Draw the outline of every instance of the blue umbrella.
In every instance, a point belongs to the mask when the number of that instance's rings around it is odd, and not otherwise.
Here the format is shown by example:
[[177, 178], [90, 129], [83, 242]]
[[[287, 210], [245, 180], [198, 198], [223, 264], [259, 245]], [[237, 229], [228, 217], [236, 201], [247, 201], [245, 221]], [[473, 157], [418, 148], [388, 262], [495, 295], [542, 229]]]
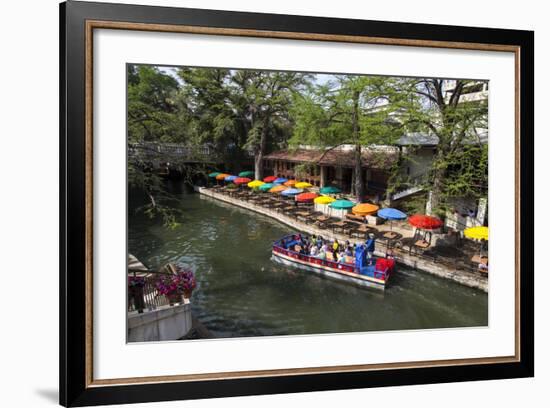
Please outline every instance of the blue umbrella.
[[377, 214], [380, 217], [387, 220], [390, 220], [390, 229], [391, 230], [393, 226], [393, 224], [391, 221], [396, 220], [402, 220], [407, 218], [407, 215], [401, 211], [393, 208], [385, 208], [378, 211]]
[[402, 220], [407, 218], [407, 215], [401, 211], [393, 208], [386, 208], [379, 210], [377, 213], [378, 216], [384, 219], [391, 220]]
[[303, 189], [300, 189], [290, 188], [281, 192], [282, 195], [287, 196], [291, 196], [296, 195], [303, 192]]
[[224, 181], [228, 181], [231, 182], [238, 178], [237, 176], [231, 175], [226, 177], [225, 177]]
[[273, 183], [280, 184], [280, 183], [284, 183], [288, 181], [288, 179], [284, 178], [278, 178], [274, 180]]

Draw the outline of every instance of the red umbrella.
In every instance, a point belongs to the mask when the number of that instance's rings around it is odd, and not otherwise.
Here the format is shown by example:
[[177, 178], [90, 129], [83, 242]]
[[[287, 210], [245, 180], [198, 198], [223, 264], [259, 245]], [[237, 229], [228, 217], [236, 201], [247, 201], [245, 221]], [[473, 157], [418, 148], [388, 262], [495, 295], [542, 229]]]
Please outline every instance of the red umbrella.
[[264, 182], [269, 183], [270, 183], [277, 179], [277, 177], [273, 176], [268, 176], [263, 179]]
[[248, 183], [252, 181], [250, 178], [242, 177], [235, 179], [233, 182], [238, 185]]
[[296, 196], [296, 201], [301, 202], [312, 202], [317, 196], [318, 198], [318, 194], [310, 192], [305, 192], [307, 193], [302, 193]]
[[443, 222], [438, 218], [431, 216], [419, 214], [415, 214], [409, 218], [409, 223], [414, 226], [421, 229], [431, 230], [439, 228], [443, 225]]

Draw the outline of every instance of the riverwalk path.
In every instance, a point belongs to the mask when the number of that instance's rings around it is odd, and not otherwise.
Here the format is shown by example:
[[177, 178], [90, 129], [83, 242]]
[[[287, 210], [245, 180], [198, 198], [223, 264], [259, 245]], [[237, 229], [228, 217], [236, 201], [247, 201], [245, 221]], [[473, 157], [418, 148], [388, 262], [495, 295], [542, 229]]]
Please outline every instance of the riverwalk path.
[[[293, 231], [297, 230], [309, 234], [319, 235], [329, 239], [336, 239], [341, 242], [351, 239], [349, 236], [334, 231], [329, 229], [322, 229], [311, 223], [305, 222], [277, 211], [273, 208], [263, 206], [218, 192], [214, 189], [203, 187], [195, 187], [195, 191], [206, 197], [247, 209], [271, 218], [291, 227]], [[422, 257], [402, 250], [396, 249], [394, 253], [397, 262], [416, 269], [447, 279], [451, 280], [466, 286], [479, 289], [488, 293], [488, 278], [478, 273], [451, 267], [447, 264], [439, 263], [435, 260]], [[377, 248], [375, 255], [381, 256], [385, 255], [386, 246], [385, 241], [377, 240], [376, 244]], [[395, 227], [392, 230], [401, 234], [405, 238], [412, 237], [413, 232], [403, 228]], [[381, 247], [384, 251], [379, 251]]]

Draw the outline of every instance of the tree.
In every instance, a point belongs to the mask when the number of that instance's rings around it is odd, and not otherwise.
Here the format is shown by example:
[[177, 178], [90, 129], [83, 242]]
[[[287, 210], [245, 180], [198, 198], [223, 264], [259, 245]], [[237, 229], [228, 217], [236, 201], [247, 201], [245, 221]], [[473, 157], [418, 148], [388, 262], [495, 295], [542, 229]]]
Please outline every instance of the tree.
[[387, 92], [391, 87], [392, 78], [345, 75], [335, 77], [337, 81], [309, 88], [310, 92], [303, 95], [297, 95], [293, 113], [296, 123], [291, 143], [295, 145], [304, 144], [314, 145], [325, 149], [325, 153], [344, 144], [354, 144], [354, 189], [358, 202], [363, 202], [366, 194], [362, 157], [364, 146], [375, 144], [389, 145], [393, 143], [397, 135], [390, 119], [394, 109]]
[[263, 160], [269, 146], [275, 142], [278, 136], [285, 140], [290, 135], [291, 121], [289, 111], [294, 100], [295, 93], [307, 84], [309, 76], [301, 73], [291, 72], [244, 71], [237, 71], [232, 78], [232, 88], [236, 94], [235, 100], [246, 124], [247, 134], [247, 141], [245, 147], [254, 153], [255, 173], [255, 179], [263, 179]]
[[[128, 65], [128, 143], [168, 141], [172, 142], [181, 141], [186, 135], [185, 128], [186, 120], [182, 119], [182, 110], [178, 108], [175, 98], [179, 88], [178, 82], [172, 77], [159, 71], [156, 67]], [[132, 187], [143, 191], [148, 198], [148, 204], [139, 209], [151, 217], [158, 216], [162, 218], [165, 225], [173, 228], [177, 226], [177, 216], [179, 212], [173, 203], [174, 199], [171, 195], [167, 193], [160, 177], [154, 172], [149, 163], [144, 162], [137, 157], [128, 161], [128, 184]]]
[[178, 82], [172, 77], [159, 71], [157, 67], [128, 65], [128, 142], [160, 141], [166, 138], [175, 140], [185, 131], [181, 127], [182, 122], [178, 122], [178, 110], [175, 102], [175, 98], [179, 88]]
[[[487, 99], [468, 100], [465, 95], [480, 85], [479, 81], [431, 79], [399, 79], [399, 91], [393, 95], [399, 95], [401, 119], [404, 126], [420, 126], [420, 128], [437, 136], [439, 140], [436, 149], [431, 171], [430, 196], [430, 208], [432, 212], [443, 215], [447, 208], [447, 198], [460, 193], [466, 185], [475, 185], [483, 182], [484, 178], [479, 175], [487, 172], [486, 163], [483, 159], [484, 149], [478, 129], [486, 129], [488, 113]], [[478, 168], [474, 171], [465, 171], [460, 176], [456, 169], [469, 168], [468, 160], [473, 160]], [[471, 156], [474, 151], [481, 153], [481, 157]], [[485, 193], [478, 191], [474, 196], [479, 197]], [[473, 190], [469, 188], [466, 190], [473, 194]], [[477, 149], [471, 149], [474, 144]]]

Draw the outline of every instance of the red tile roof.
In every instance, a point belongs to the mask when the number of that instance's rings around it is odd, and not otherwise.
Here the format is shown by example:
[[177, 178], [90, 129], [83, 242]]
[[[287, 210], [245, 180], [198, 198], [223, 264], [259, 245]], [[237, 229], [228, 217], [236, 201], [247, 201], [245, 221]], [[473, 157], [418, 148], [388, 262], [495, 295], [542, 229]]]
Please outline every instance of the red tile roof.
[[[323, 155], [324, 151], [320, 150], [306, 149], [297, 149], [295, 150], [286, 150], [276, 151], [264, 157], [268, 160], [280, 160], [299, 163], [303, 163], [307, 162], [327, 166], [331, 166], [354, 167], [354, 151], [350, 150], [345, 151], [336, 149], [330, 150]], [[398, 157], [397, 151], [387, 151], [381, 150], [363, 149], [362, 156], [362, 161], [363, 167], [379, 169], [388, 169], [397, 161]]]

